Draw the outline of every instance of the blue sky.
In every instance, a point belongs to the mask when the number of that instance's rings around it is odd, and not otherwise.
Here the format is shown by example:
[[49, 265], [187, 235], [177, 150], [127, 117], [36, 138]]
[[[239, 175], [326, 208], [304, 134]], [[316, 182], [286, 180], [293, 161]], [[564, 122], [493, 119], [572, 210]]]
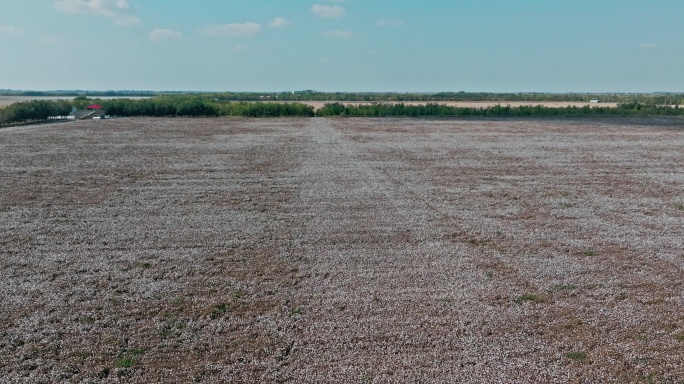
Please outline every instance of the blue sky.
[[292, 90], [425, 92], [454, 91], [527, 92], [625, 92], [684, 91], [684, 0], [582, 0], [562, 1], [540, 0], [435, 0], [431, 1], [329, 0], [183, 0], [0, 0], [0, 89], [37, 89], [249, 91], [288, 91]]

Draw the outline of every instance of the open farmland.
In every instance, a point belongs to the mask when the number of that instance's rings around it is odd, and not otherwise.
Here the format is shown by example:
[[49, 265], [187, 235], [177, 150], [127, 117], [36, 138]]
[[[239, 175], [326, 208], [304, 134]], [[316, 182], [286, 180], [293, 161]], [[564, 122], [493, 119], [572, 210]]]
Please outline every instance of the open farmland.
[[0, 129], [0, 376], [4, 382], [263, 382], [682, 383], [684, 377], [684, 119], [353, 119], [116, 119]]

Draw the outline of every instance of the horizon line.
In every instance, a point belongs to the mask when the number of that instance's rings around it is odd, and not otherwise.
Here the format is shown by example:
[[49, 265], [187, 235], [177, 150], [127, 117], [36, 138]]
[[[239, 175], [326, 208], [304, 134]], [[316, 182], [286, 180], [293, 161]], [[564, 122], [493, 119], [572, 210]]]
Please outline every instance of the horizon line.
[[452, 94], [465, 93], [508, 94], [579, 94], [590, 95], [643, 94], [684, 94], [684, 90], [680, 91], [649, 91], [645, 92], [633, 91], [568, 91], [564, 92], [540, 91], [488, 91], [484, 90], [480, 91], [407, 91], [321, 91], [308, 89], [300, 90], [261, 91], [239, 90], [224, 90], [220, 91], [200, 90], [141, 90], [127, 89], [117, 90], [111, 89], [105, 90], [63, 89], [39, 90], [35, 89], [0, 89], [0, 93], [7, 92], [41, 92], [45, 93], [70, 92], [75, 93], [79, 92], [90, 93], [178, 93], [252, 93], [261, 94], [294, 93], [351, 94], [433, 94], [448, 93]]

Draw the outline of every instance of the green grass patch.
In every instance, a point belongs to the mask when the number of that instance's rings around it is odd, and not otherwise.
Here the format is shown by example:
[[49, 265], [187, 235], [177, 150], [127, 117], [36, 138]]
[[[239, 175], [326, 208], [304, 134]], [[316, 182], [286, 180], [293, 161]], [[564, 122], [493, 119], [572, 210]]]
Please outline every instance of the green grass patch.
[[84, 324], [93, 324], [96, 320], [93, 316], [87, 315], [86, 316], [78, 317], [77, 320], [79, 323]]
[[230, 306], [227, 304], [223, 303], [213, 307], [210, 314], [210, 318], [213, 320], [218, 318], [222, 316], [230, 310]]
[[575, 351], [571, 352], [565, 353], [565, 357], [571, 360], [580, 361], [586, 360], [589, 356], [584, 352], [578, 351]]
[[514, 300], [516, 304], [521, 304], [525, 302], [537, 302], [541, 300], [541, 296], [537, 294], [531, 293], [527, 293], [523, 295]]
[[574, 290], [578, 287], [576, 285], [572, 284], [558, 283], [560, 284], [556, 284], [552, 287], [556, 290], [566, 291], [570, 290]]
[[136, 356], [135, 357], [143, 355], [145, 353], [145, 349], [143, 348], [133, 348], [128, 350], [126, 352], [132, 356]]
[[169, 337], [173, 335], [177, 335], [181, 333], [185, 329], [186, 325], [186, 321], [178, 318], [174, 315], [166, 315], [163, 323], [157, 327], [157, 333], [160, 337], [165, 338]]
[[121, 368], [131, 368], [134, 364], [134, 360], [131, 358], [127, 357], [116, 361], [116, 367]]
[[120, 355], [121, 358], [115, 362], [115, 366], [119, 368], [131, 368], [135, 363], [136, 358], [143, 355], [145, 353], [145, 349], [141, 348], [134, 348], [128, 349], [123, 351]]

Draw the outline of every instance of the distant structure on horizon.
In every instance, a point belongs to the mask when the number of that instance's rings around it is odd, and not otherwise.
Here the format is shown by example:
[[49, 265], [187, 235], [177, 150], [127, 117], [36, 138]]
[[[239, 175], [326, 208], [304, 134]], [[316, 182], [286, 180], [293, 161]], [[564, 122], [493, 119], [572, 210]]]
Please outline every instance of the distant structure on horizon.
[[599, 103], [602, 101], [599, 99], [592, 99], [591, 98], [590, 103]]
[[89, 106], [84, 110], [73, 110], [70, 116], [73, 115], [73, 119], [78, 120], [97, 119], [101, 119], [105, 117], [105, 112], [104, 107], [100, 105], [95, 104]]

